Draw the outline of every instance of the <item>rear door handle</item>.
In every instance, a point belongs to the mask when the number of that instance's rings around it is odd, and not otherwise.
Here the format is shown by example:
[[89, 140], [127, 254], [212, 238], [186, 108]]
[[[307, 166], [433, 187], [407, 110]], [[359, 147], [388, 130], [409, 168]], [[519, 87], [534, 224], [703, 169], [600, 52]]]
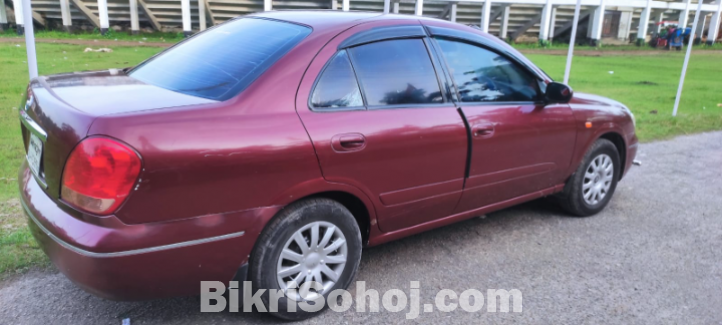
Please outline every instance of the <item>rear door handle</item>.
[[485, 123], [483, 124], [477, 124], [472, 127], [472, 133], [474, 137], [486, 138], [490, 137], [494, 134], [495, 128], [495, 124], [493, 123]]
[[347, 133], [337, 135], [332, 138], [332, 148], [337, 152], [347, 152], [358, 151], [364, 149], [366, 145], [366, 139], [362, 134], [358, 133]]

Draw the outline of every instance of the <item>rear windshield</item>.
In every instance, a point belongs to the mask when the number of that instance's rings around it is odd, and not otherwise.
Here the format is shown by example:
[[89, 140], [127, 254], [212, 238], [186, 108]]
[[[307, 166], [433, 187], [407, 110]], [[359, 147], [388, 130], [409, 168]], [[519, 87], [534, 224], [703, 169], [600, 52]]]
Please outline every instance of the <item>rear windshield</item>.
[[269, 67], [310, 33], [311, 29], [307, 27], [285, 22], [263, 19], [244, 18], [227, 22], [200, 34], [168, 50], [145, 62], [131, 71], [130, 76], [143, 82], [185, 94], [216, 100], [226, 100], [241, 92]]

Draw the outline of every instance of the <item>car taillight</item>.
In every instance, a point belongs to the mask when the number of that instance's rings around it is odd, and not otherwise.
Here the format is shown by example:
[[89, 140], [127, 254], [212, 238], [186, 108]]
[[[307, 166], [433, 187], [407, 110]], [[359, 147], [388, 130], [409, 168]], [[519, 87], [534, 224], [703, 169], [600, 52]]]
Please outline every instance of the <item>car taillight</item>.
[[97, 215], [105, 215], [113, 213], [122, 203], [130, 192], [140, 173], [141, 163], [139, 156], [131, 149], [125, 145], [111, 139], [95, 137], [84, 140], [72, 151], [64, 167], [62, 179], [61, 198], [69, 204], [75, 207]]

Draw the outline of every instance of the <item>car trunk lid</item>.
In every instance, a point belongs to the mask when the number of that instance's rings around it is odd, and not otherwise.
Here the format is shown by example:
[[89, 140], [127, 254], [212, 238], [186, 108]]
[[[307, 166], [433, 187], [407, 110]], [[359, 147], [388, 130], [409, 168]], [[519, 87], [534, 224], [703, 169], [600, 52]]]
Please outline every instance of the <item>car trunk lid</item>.
[[94, 116], [76, 109], [55, 95], [42, 76], [31, 81], [23, 103], [23, 107], [19, 107], [22, 133], [27, 158], [29, 165], [34, 161], [33, 152], [37, 152], [38, 164], [35, 168], [31, 168], [36, 179], [51, 197], [59, 198], [59, 186], [63, 167], [67, 156], [79, 141], [86, 136], [88, 130], [94, 119]]
[[123, 70], [110, 69], [102, 71], [62, 74], [36, 78], [31, 81], [20, 111], [21, 126], [27, 161], [30, 165], [38, 158], [37, 167], [31, 169], [38, 182], [50, 196], [56, 199], [59, 197], [62, 172], [68, 156], [75, 146], [88, 135], [88, 130], [96, 118], [103, 115], [128, 113], [137, 111], [217, 102], [208, 99], [186, 95], [144, 83], [127, 76]]

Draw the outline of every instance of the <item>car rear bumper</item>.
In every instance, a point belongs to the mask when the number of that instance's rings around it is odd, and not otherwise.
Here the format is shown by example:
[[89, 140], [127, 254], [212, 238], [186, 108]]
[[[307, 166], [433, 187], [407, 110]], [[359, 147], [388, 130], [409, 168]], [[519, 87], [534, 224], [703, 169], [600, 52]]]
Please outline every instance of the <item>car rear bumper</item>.
[[[260, 219], [268, 220], [279, 208], [271, 207], [164, 223], [130, 225], [104, 220], [98, 224], [92, 223], [68, 212], [65, 208], [45, 194], [30, 173], [27, 165], [23, 164], [19, 177], [21, 200], [31, 232], [39, 245], [59, 270], [80, 287], [89, 292], [104, 298], [116, 300], [141, 300], [177, 296], [194, 295], [200, 293], [200, 281], [230, 281], [247, 261], [254, 243], [261, 229]], [[197, 228], [199, 234], [217, 233], [217, 235], [191, 239], [184, 229], [190, 226]], [[246, 229], [241, 231], [220, 219], [232, 218], [234, 222], [247, 223]], [[215, 229], [217, 225], [233, 230], [219, 235]], [[175, 231], [178, 239], [173, 241]]]

